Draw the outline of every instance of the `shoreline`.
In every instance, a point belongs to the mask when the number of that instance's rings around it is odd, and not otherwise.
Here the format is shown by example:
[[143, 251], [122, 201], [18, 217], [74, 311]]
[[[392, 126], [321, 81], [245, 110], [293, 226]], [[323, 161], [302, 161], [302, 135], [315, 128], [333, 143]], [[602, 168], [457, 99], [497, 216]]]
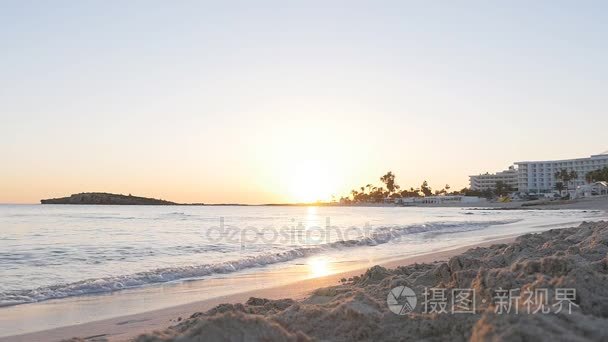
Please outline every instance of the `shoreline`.
[[144, 206], [151, 207], [156, 206], [169, 207], [173, 206], [206, 207], [223, 207], [227, 206], [244, 207], [325, 207], [345, 207], [349, 208], [366, 207], [384, 207], [388, 208], [392, 207], [397, 208], [403, 207], [426, 208], [452, 208], [456, 207], [470, 209], [515, 210], [548, 210], [571, 209], [587, 209], [589, 210], [600, 209], [608, 210], [608, 196], [596, 196], [589, 198], [580, 198], [572, 200], [539, 200], [527, 201], [499, 202], [484, 200], [474, 203], [436, 203], [403, 205], [391, 203], [360, 203], [346, 204], [322, 202], [316, 203], [266, 203], [258, 204], [236, 203], [182, 203], [160, 204], [103, 204], [105, 203], [91, 204], [65, 203], [57, 204], [23, 203], [0, 203], [0, 205], [39, 205], [50, 206], [54, 205], [63, 206]]
[[[85, 323], [61, 327], [18, 335], [0, 337], [0, 342], [51, 341], [58, 341], [74, 337], [89, 338], [104, 338], [110, 341], [126, 341], [134, 338], [141, 334], [165, 329], [179, 322], [178, 318], [186, 319], [196, 312], [205, 311], [225, 303], [233, 304], [245, 302], [251, 297], [258, 297], [272, 299], [290, 298], [296, 300], [304, 299], [314, 291], [320, 288], [339, 284], [340, 279], [359, 276], [367, 271], [367, 267], [350, 271], [337, 273], [330, 275], [298, 281], [289, 284], [226, 295], [161, 309]], [[503, 237], [447, 250], [382, 262], [378, 265], [388, 268], [424, 263], [432, 263], [445, 260], [474, 248], [481, 247], [487, 247], [497, 244], [504, 244], [513, 242], [517, 236], [515, 235], [507, 238]]]

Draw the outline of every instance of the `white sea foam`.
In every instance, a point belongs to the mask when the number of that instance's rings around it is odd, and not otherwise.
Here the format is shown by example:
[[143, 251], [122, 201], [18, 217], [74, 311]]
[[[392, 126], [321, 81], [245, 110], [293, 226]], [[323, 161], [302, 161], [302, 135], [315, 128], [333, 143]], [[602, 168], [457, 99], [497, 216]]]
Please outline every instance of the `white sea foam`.
[[163, 283], [187, 279], [196, 279], [218, 274], [228, 273], [285, 262], [318, 254], [328, 251], [356, 247], [374, 246], [390, 242], [406, 236], [411, 236], [415, 234], [439, 234], [454, 233], [484, 229], [490, 226], [512, 223], [518, 220], [516, 219], [476, 222], [439, 222], [409, 225], [400, 227], [378, 227], [368, 234], [357, 239], [333, 242], [319, 245], [298, 247], [278, 252], [264, 253], [258, 255], [219, 263], [190, 266], [160, 268], [148, 271], [125, 275], [88, 279], [70, 283], [39, 287], [40, 288], [0, 292], [0, 306], [7, 306], [81, 295], [110, 292], [153, 284]]

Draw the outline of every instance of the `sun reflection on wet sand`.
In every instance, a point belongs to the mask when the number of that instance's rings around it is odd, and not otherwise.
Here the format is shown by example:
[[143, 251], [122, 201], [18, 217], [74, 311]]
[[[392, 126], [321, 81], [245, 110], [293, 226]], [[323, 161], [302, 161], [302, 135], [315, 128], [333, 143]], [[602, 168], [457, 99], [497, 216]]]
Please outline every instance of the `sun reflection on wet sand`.
[[325, 276], [331, 274], [331, 268], [327, 259], [322, 257], [313, 257], [308, 260], [307, 264], [309, 269], [309, 273], [311, 278], [315, 278]]

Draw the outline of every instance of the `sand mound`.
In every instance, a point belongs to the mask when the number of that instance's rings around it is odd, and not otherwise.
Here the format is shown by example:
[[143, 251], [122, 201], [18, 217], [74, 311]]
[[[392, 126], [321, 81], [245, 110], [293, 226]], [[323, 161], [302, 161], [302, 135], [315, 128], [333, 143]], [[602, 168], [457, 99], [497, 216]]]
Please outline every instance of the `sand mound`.
[[[362, 340], [385, 341], [392, 340], [457, 341], [506, 340], [510, 341], [541, 340], [566, 341], [608, 341], [608, 222], [584, 223], [576, 228], [552, 230], [537, 234], [524, 235], [511, 244], [472, 249], [445, 262], [412, 265], [389, 270], [375, 265], [364, 274], [341, 285], [317, 290], [307, 299], [301, 302], [252, 298], [245, 304], [224, 304], [204, 313], [197, 313], [179, 324], [164, 331], [139, 337], [136, 341], [186, 341], [211, 340], [234, 341], [251, 340], [276, 341], [336, 340], [341, 341]], [[524, 296], [514, 300], [510, 313], [497, 313], [496, 289], [528, 291], [547, 289], [546, 306], [553, 308], [559, 303], [554, 297], [557, 288], [572, 288], [577, 290], [570, 315], [566, 310], [542, 314], [542, 305], [525, 303]], [[446, 288], [447, 304], [452, 299], [450, 290], [460, 288], [475, 289], [475, 313], [426, 313], [422, 311], [425, 288]], [[387, 295], [391, 289], [401, 285], [409, 287], [415, 291], [418, 301], [417, 309], [405, 315], [398, 315], [388, 310]]]

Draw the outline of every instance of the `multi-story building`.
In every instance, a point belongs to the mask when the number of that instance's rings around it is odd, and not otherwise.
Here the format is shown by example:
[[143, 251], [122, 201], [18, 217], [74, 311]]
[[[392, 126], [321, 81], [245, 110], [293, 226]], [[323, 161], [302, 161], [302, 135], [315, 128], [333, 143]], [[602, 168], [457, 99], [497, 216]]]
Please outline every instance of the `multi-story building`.
[[516, 169], [512, 165], [508, 170], [500, 171], [502, 172], [481, 174], [479, 175], [469, 176], [470, 180], [470, 189], [480, 191], [489, 189], [494, 190], [496, 189], [496, 183], [500, 181], [509, 186], [514, 190], [517, 190], [518, 186], [518, 174]]
[[608, 167], [608, 151], [602, 154], [594, 155], [587, 158], [580, 158], [563, 160], [545, 161], [530, 161], [516, 162], [517, 168], [518, 191], [528, 193], [546, 193], [554, 190], [557, 182], [562, 181], [555, 178], [556, 173], [563, 169], [576, 172], [579, 177], [563, 185], [572, 188], [586, 184], [586, 175], [588, 172]]

